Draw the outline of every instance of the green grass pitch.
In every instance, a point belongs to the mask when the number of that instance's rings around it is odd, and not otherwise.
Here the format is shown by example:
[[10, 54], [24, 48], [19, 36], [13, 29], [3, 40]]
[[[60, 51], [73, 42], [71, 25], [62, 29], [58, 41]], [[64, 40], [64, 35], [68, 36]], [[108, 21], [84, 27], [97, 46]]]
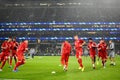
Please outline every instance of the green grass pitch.
[[[8, 68], [8, 62], [4, 67], [2, 72], [0, 72], [0, 80], [120, 80], [120, 56], [117, 56], [116, 59], [116, 66], [110, 66], [110, 62], [108, 59], [107, 63], [106, 68], [102, 68], [101, 63], [101, 61], [99, 61], [99, 65], [97, 65], [95, 70], [92, 69], [91, 61], [89, 57], [83, 57], [83, 63], [85, 67], [85, 71], [83, 72], [80, 71], [82, 70], [78, 70], [78, 64], [76, 58], [74, 56], [70, 56], [69, 63], [69, 67], [67, 72], [64, 72], [62, 66], [58, 66], [60, 65], [60, 56], [35, 56], [35, 58], [33, 59], [28, 59], [26, 60], [26, 64], [20, 67], [19, 66], [19, 71], [15, 73], [16, 72], [12, 72], [12, 68]], [[57, 72], [54, 74], [50, 73], [53, 71]]]

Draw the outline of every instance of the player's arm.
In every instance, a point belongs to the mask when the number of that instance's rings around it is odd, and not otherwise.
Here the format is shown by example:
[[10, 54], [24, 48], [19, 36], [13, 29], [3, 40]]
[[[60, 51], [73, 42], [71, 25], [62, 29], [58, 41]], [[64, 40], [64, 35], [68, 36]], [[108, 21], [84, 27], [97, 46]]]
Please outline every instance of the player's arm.
[[101, 47], [97, 46], [99, 47], [96, 49], [101, 50]]
[[83, 42], [80, 46], [81, 47], [87, 43], [84, 41]]
[[92, 47], [97, 47], [97, 45], [98, 44], [94, 43], [93, 42]]
[[97, 50], [101, 50], [100, 44], [97, 45]]
[[63, 43], [61, 46], [61, 53], [62, 55], [64, 45]]
[[8, 47], [1, 47], [1, 49], [6, 49]]
[[25, 51], [28, 51], [28, 48], [25, 48]]
[[6, 46], [5, 46], [4, 42], [1, 47], [1, 49], [6, 49], [8, 47]]

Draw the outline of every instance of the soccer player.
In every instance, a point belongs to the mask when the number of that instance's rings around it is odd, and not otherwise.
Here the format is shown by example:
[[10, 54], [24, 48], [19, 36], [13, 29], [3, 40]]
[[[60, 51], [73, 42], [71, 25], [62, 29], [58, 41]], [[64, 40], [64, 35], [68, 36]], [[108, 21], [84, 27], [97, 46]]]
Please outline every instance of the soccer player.
[[69, 42], [68, 41], [64, 41], [62, 44], [61, 51], [61, 63], [63, 66], [64, 71], [67, 71], [68, 69], [68, 63], [69, 57], [71, 50], [71, 46]]
[[93, 38], [89, 38], [88, 48], [91, 60], [92, 60], [93, 68], [94, 69], [95, 69], [95, 65], [96, 57], [96, 50], [97, 44], [91, 39]]
[[115, 56], [115, 46], [113, 41], [111, 39], [109, 42], [109, 47], [110, 51], [109, 56], [111, 63], [110, 65], [115, 65], [115, 58], [114, 60]]
[[79, 65], [79, 69], [81, 69], [81, 71], [84, 71], [84, 67], [82, 63], [82, 57], [83, 51], [82, 47], [85, 43], [85, 41], [81, 39], [78, 38], [78, 35], [76, 35], [75, 37], [74, 35], [75, 43], [75, 47], [76, 53], [76, 57], [78, 61]]
[[17, 41], [16, 42], [16, 38], [13, 38], [13, 41], [11, 42], [12, 46], [11, 49], [12, 47], [12, 54], [10, 54], [10, 67], [12, 67], [12, 59], [13, 57], [16, 64], [17, 61], [16, 54], [18, 46], [19, 45]]
[[9, 36], [8, 40], [3, 42], [1, 47], [2, 51], [0, 58], [0, 62], [2, 62], [2, 65], [0, 67], [0, 71], [2, 71], [2, 67], [3, 68], [5, 64], [8, 59], [9, 56], [11, 52], [11, 44], [12, 38], [10, 37]]
[[17, 59], [18, 59], [13, 71], [15, 72], [19, 71], [17, 69], [19, 66], [24, 64], [25, 63], [24, 52], [28, 50], [28, 40], [26, 40], [22, 42], [19, 46], [17, 50]]
[[105, 68], [105, 64], [107, 60], [107, 45], [105, 41], [103, 40], [105, 39], [101, 39], [99, 44], [98, 45], [98, 55], [102, 60], [102, 64], [104, 69]]

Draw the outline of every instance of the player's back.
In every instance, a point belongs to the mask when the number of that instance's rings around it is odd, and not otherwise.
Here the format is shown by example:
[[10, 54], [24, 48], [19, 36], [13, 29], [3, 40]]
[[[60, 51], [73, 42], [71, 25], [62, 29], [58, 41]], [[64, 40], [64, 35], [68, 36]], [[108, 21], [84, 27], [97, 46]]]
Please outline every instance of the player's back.
[[18, 47], [18, 51], [20, 51], [24, 52], [27, 45], [25, 42], [22, 42]]
[[90, 53], [96, 53], [95, 49], [97, 49], [93, 46], [95, 46], [94, 42], [89, 42], [88, 44], [88, 48]]
[[67, 53], [68, 51], [68, 54], [71, 50], [71, 46], [70, 43], [65, 41], [63, 44], [64, 44], [64, 46], [63, 51]]
[[17, 50], [18, 44], [19, 46], [18, 42], [14, 41], [12, 41], [12, 50]]
[[80, 39], [81, 40], [76, 40], [75, 43], [75, 48], [78, 49], [83, 47], [80, 46], [84, 41]]
[[10, 52], [11, 46], [12, 45], [11, 42], [5, 41], [4, 41], [2, 45], [2, 47], [4, 47], [6, 48], [2, 50], [4, 51], [7, 52]]

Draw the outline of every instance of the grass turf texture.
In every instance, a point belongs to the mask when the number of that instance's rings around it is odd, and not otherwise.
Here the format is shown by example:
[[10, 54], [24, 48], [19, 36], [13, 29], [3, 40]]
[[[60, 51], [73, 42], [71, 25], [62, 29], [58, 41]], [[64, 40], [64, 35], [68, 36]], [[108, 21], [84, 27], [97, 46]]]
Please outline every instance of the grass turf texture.
[[[69, 63], [69, 68], [67, 72], [65, 72], [63, 71], [63, 67], [58, 65], [60, 64], [60, 56], [37, 56], [33, 59], [28, 59], [26, 60], [26, 64], [20, 67], [18, 72], [12, 72], [12, 68], [8, 68], [8, 62], [5, 66], [2, 72], [0, 72], [0, 80], [20, 80], [18, 79], [23, 80], [120, 80], [120, 56], [117, 56], [116, 59], [116, 64], [118, 65], [114, 66], [110, 66], [110, 62], [108, 59], [106, 67], [104, 70], [101, 65], [101, 61], [99, 61], [99, 65], [97, 65], [95, 70], [92, 69], [92, 66], [91, 61], [89, 57], [83, 57], [83, 63], [85, 67], [85, 71], [83, 72], [80, 71], [82, 70], [78, 70], [78, 64], [76, 58], [74, 56], [70, 56]], [[50, 73], [53, 71], [57, 72], [54, 74]]]

